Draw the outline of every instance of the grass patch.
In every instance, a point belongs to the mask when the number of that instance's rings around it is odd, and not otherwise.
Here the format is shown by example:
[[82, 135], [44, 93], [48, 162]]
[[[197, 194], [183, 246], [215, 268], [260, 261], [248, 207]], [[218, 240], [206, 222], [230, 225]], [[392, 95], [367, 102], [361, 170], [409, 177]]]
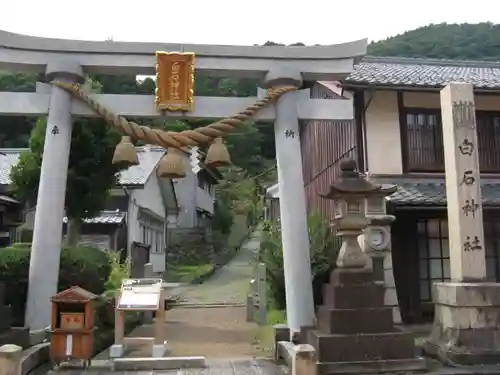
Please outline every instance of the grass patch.
[[272, 326], [278, 324], [286, 324], [287, 320], [286, 319], [286, 314], [285, 310], [269, 310], [267, 316], [268, 325]]
[[198, 265], [168, 265], [164, 275], [164, 279], [168, 282], [172, 282], [189, 283], [195, 279], [211, 271], [213, 265], [209, 264], [200, 264]]
[[259, 355], [268, 358], [272, 358], [273, 354], [274, 337], [273, 326], [277, 324], [286, 324], [286, 315], [285, 311], [281, 310], [269, 310], [267, 314], [267, 321], [268, 325], [258, 327], [254, 343], [258, 351]]

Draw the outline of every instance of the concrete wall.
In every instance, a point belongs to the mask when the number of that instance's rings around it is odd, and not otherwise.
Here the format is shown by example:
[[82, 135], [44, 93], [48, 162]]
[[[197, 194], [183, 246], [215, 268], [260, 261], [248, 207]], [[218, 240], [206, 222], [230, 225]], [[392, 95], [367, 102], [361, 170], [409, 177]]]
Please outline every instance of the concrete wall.
[[[375, 91], [366, 112], [366, 150], [368, 158], [368, 168], [370, 173], [375, 174], [382, 174], [397, 175], [403, 173], [402, 162], [401, 136], [400, 132], [397, 93], [394, 91]], [[440, 109], [440, 100], [439, 93], [409, 92], [403, 92], [403, 103], [405, 107], [416, 108], [423, 108]], [[498, 111], [500, 108], [500, 95], [475, 95], [476, 110], [483, 110]], [[366, 101], [370, 100], [368, 95], [366, 95]]]
[[375, 174], [402, 174], [402, 162], [401, 145], [397, 96], [396, 92], [388, 91], [376, 91], [373, 95], [365, 116], [366, 122], [366, 150], [369, 172]]
[[186, 168], [186, 177], [181, 179], [174, 180], [174, 187], [178, 203], [179, 209], [178, 217], [176, 227], [181, 228], [193, 228], [196, 223], [196, 197], [198, 185], [196, 175], [192, 172], [190, 168]]
[[189, 165], [189, 160], [186, 156], [185, 162], [186, 170], [186, 178], [174, 180], [174, 188], [179, 208], [179, 212], [176, 227], [179, 228], [193, 228], [198, 227], [197, 208], [201, 208], [213, 215], [214, 209], [214, 194], [209, 192], [205, 189], [199, 188], [197, 176], [193, 173]]
[[[142, 189], [136, 189], [130, 190], [130, 202], [128, 212], [128, 250], [130, 255], [132, 242], [138, 242], [150, 246], [150, 262], [152, 263], [154, 272], [163, 272], [165, 265], [165, 227], [167, 212], [162, 196], [160, 185], [155, 171], [153, 171]], [[147, 233], [144, 237], [143, 228], [145, 225]], [[148, 215], [148, 209], [152, 214]]]

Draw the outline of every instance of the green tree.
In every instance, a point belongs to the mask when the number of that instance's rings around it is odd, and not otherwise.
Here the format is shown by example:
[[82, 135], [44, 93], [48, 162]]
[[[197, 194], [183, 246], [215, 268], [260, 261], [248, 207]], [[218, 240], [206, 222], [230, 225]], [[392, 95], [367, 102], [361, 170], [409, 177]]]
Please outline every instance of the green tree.
[[5, 71], [0, 71], [0, 91], [26, 92], [34, 92], [36, 87], [37, 75], [35, 74], [17, 73], [13, 74]]
[[368, 53], [372, 55], [385, 56], [395, 56], [420, 58], [453, 59], [485, 60], [500, 61], [500, 24], [493, 24], [488, 22], [475, 24], [448, 24], [444, 23], [438, 24], [431, 24], [427, 26], [418, 28], [384, 40], [371, 43], [368, 47]]
[[[36, 122], [35, 118], [20, 116], [0, 116], [0, 147], [8, 148], [25, 147], [27, 146], [30, 132]], [[19, 73], [13, 74], [6, 72], [0, 71], [0, 91], [23, 92], [34, 92], [37, 78], [36, 74], [24, 74]]]
[[[110, 189], [116, 184], [116, 167], [111, 163], [115, 145], [119, 139], [119, 135], [111, 129], [103, 120], [93, 119], [76, 119], [73, 126], [65, 203], [66, 214], [69, 220], [68, 229], [68, 245], [75, 245], [78, 241], [82, 219], [94, 216], [104, 209]], [[44, 142], [47, 123], [45, 118], [40, 118], [31, 134], [29, 142], [30, 150], [22, 153], [18, 165], [11, 170], [12, 190], [18, 200], [33, 204], [36, 200], [38, 189]]]

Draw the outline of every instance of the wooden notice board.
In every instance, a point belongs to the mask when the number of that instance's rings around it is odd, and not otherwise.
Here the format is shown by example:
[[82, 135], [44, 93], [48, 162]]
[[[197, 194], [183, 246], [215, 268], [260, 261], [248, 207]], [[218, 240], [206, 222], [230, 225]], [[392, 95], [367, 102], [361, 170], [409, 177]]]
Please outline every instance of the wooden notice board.
[[130, 310], [145, 311], [149, 310], [154, 311], [158, 310], [159, 306], [163, 280], [156, 278], [146, 278], [142, 279], [124, 279], [121, 286], [120, 294], [117, 306], [117, 310]]

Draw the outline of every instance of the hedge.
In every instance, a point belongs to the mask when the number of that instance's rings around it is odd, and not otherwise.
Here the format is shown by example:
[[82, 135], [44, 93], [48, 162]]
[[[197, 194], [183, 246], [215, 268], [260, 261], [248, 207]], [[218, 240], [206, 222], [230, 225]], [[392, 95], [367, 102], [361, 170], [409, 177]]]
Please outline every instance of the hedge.
[[[106, 254], [99, 249], [88, 247], [79, 247], [75, 248], [64, 248], [61, 253], [60, 267], [58, 288], [59, 292], [72, 286], [77, 285], [96, 294], [100, 294], [104, 292], [104, 286], [110, 271], [110, 266]], [[5, 305], [12, 305], [12, 310], [15, 326], [22, 326], [24, 322], [25, 309], [29, 276], [29, 270], [30, 248], [27, 246], [16, 246], [12, 247], [0, 249], [0, 281], [6, 285]]]

